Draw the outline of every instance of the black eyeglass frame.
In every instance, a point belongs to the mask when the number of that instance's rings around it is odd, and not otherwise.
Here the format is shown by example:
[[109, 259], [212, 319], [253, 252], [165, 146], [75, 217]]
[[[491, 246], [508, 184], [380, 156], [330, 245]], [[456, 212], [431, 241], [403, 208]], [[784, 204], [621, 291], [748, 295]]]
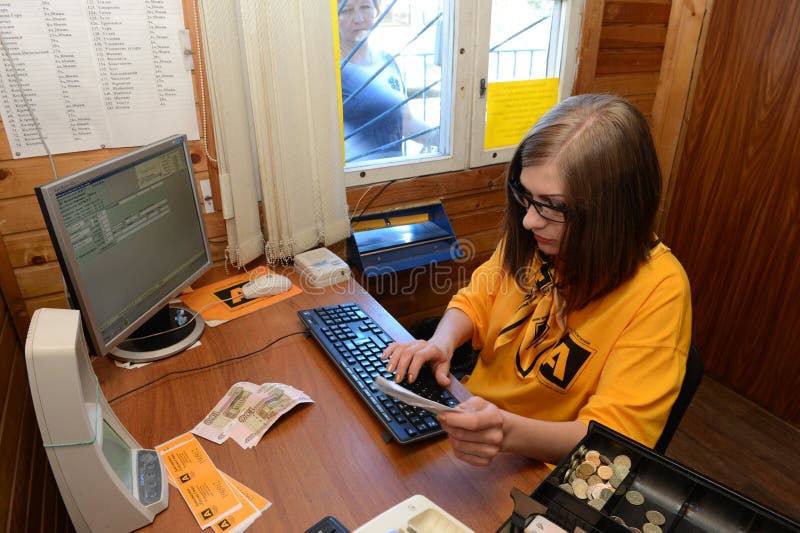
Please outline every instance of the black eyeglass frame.
[[[506, 180], [513, 199], [527, 212], [532, 205], [540, 216], [551, 222], [560, 223], [566, 223], [568, 216], [568, 209], [564, 206], [554, 206], [546, 203], [540, 202], [531, 197], [522, 187], [518, 178]], [[558, 212], [564, 217], [561, 220], [552, 218], [544, 213], [545, 210]]]

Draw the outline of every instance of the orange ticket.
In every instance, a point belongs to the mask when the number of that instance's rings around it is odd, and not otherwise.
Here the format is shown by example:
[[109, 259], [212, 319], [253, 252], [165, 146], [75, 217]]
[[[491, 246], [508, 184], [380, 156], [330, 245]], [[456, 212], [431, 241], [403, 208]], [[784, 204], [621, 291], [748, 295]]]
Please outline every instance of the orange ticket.
[[245, 496], [245, 498], [251, 502], [261, 513], [272, 505], [271, 502], [248, 487], [236, 480], [223, 473], [223, 475], [228, 482], [236, 489]]
[[212, 525], [213, 530], [218, 533], [236, 533], [244, 531], [248, 527], [269, 507], [271, 506], [271, 502], [251, 489], [226, 474], [221, 472], [222, 476], [234, 489], [243, 504], [242, 508], [224, 518]]
[[236, 497], [236, 492], [217, 469], [195, 437], [189, 433], [190, 437], [183, 435], [156, 447], [174, 484], [183, 497], [201, 528], [205, 529], [242, 508], [242, 502]]
[[241, 508], [212, 524], [213, 531], [217, 533], [232, 533], [244, 531], [250, 525], [261, 515], [261, 512], [242, 494], [235, 491], [238, 499], [242, 504]]

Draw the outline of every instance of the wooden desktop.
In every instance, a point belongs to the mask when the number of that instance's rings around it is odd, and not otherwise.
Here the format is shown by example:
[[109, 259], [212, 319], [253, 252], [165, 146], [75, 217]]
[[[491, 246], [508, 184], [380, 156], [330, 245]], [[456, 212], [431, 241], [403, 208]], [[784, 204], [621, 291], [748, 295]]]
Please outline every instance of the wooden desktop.
[[[350, 301], [357, 302], [397, 340], [411, 337], [354, 279], [325, 289], [312, 289], [241, 318], [213, 328], [207, 327], [201, 338], [201, 345], [178, 355], [135, 370], [120, 369], [108, 358], [97, 358], [93, 363], [103, 391], [121, 421], [142, 446], [150, 448], [188, 431], [198, 423], [236, 381], [275, 382], [292, 385], [310, 395], [314, 404], [303, 404], [283, 415], [254, 448], [243, 450], [231, 439], [220, 445], [198, 438], [218, 468], [269, 499], [273, 503], [248, 531], [303, 532], [321, 518], [331, 514], [352, 530], [411, 496], [421, 493], [476, 532], [495, 531], [510, 515], [514, 506], [509, 494], [513, 486], [530, 493], [549, 472], [545, 464], [518, 457], [501, 455], [487, 468], [471, 466], [455, 458], [445, 436], [409, 446], [382, 441], [383, 427], [312, 338], [301, 333], [305, 330], [297, 315], [298, 310]], [[158, 515], [147, 531], [200, 531], [179, 493], [171, 487], [169, 507]], [[120, 395], [167, 373], [202, 367], [224, 359], [253, 353], [245, 357], [206, 369], [175, 374], [114, 401]]]

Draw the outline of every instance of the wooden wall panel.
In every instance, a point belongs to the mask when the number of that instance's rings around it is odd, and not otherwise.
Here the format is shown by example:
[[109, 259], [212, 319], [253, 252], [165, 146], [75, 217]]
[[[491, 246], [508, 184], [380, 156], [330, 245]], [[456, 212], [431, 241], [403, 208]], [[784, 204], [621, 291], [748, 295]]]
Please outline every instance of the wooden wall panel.
[[[693, 74], [702, 54], [704, 37], [703, 28], [706, 21], [707, 8], [711, 0], [686, 0], [673, 3], [667, 33], [658, 89], [651, 114], [651, 128], [659, 160], [663, 182], [663, 213], [668, 212], [672, 194], [672, 175], [678, 147], [688, 111], [693, 80], [697, 80]], [[663, 233], [664, 215], [659, 218], [658, 234]]]
[[579, 65], [572, 94], [599, 92], [624, 95], [635, 104], [647, 103], [639, 108], [649, 120], [653, 100], [656, 94], [670, 16], [671, 0], [624, 0], [620, 1], [586, 0], [585, 4], [578, 58]]
[[758, 2], [715, 2], [710, 15], [707, 39], [679, 164], [674, 179], [674, 194], [666, 225], [665, 238], [684, 265], [692, 285], [694, 312], [694, 340], [703, 355], [707, 373], [796, 426], [800, 426], [800, 403], [797, 399], [800, 358], [797, 353], [797, 325], [800, 320], [800, 273], [796, 258], [800, 243], [800, 137], [796, 123], [800, 110], [800, 35], [796, 23], [800, 18], [800, 3], [769, 0]]
[[[22, 344], [16, 333], [12, 318], [5, 304], [5, 299], [0, 291], [0, 527], [2, 531], [39, 532], [73, 531], [50, 469], [42, 445], [28, 385]], [[59, 517], [60, 522], [42, 522], [45, 516]], [[48, 500], [43, 499], [43, 489], [52, 494]]]

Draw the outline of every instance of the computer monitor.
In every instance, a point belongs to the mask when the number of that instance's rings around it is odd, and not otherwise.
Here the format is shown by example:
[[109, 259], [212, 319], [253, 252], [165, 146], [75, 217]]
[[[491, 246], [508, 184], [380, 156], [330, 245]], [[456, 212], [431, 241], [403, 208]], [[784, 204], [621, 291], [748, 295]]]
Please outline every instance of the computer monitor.
[[70, 307], [80, 310], [86, 333], [95, 355], [108, 355], [126, 361], [150, 361], [170, 356], [192, 345], [203, 331], [204, 324], [200, 316], [178, 306], [170, 307], [169, 302], [212, 265], [186, 135], [174, 135], [36, 188], [36, 192], [64, 277]]

